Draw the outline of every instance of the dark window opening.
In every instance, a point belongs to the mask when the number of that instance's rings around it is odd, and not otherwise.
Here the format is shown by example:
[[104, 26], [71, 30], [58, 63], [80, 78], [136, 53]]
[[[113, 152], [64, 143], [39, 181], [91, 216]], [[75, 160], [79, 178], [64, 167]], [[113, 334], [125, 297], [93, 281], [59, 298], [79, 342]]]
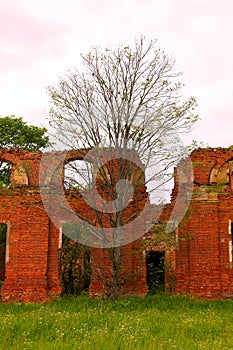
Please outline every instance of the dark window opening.
[[4, 281], [5, 277], [5, 270], [6, 252], [6, 243], [7, 229], [7, 225], [2, 223], [0, 225], [0, 288], [1, 286], [1, 285]]
[[165, 279], [164, 258], [165, 254], [164, 252], [156, 251], [149, 251], [147, 254], [146, 258], [147, 272], [147, 283], [149, 291], [149, 294], [164, 293], [165, 289]]
[[12, 165], [10, 163], [6, 162], [0, 160], [0, 187], [10, 186], [10, 181], [11, 169]]

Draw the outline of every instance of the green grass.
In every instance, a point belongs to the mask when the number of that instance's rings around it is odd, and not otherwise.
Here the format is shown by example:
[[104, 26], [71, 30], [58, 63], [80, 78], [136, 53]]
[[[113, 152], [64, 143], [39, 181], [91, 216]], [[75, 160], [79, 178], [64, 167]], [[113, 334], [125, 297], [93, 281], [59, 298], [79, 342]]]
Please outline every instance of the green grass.
[[207, 349], [216, 350], [233, 349], [233, 301], [197, 301], [182, 297], [176, 297], [161, 295], [157, 295], [140, 298], [126, 298], [111, 302], [104, 300], [91, 300], [85, 296], [74, 298], [64, 298], [48, 304], [0, 304], [0, 350], [15, 349], [63, 349], [108, 350], [115, 349], [138, 350], [183, 349], [187, 350], [198, 349]]

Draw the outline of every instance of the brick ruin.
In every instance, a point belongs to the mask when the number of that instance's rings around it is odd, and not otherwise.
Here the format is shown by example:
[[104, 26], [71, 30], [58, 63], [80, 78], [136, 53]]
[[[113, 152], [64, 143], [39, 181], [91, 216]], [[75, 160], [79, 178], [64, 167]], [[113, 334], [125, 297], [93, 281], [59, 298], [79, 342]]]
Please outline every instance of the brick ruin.
[[[96, 217], [93, 211], [77, 192], [65, 191], [65, 198], [54, 192], [52, 198], [56, 205], [55, 212], [49, 216], [45, 208], [43, 200], [46, 201], [47, 192], [42, 200], [41, 188], [55, 189], [63, 186], [59, 181], [59, 177], [62, 173], [64, 168], [64, 161], [63, 152], [45, 153], [38, 152], [34, 153], [18, 149], [5, 149], [0, 152], [0, 159], [11, 164], [10, 186], [0, 188], [0, 224], [7, 224], [4, 277], [4, 283], [1, 289], [1, 297], [4, 302], [17, 301], [29, 302], [36, 301], [45, 301], [56, 297], [62, 292], [59, 273], [59, 253], [62, 243], [62, 220], [55, 224], [51, 219], [52, 215], [59, 219], [61, 217], [69, 222], [69, 212], [62, 208], [65, 199], [73, 211], [80, 213], [82, 217], [95, 225]], [[131, 253], [137, 251], [140, 243], [137, 241], [123, 246], [121, 251], [123, 268], [122, 277], [132, 275], [127, 280], [122, 289], [122, 294], [132, 294], [143, 295], [147, 294], [145, 260], [142, 254]], [[92, 297], [102, 295], [105, 287], [98, 277], [100, 268], [104, 273], [105, 279], [110, 279], [111, 263], [106, 249], [98, 248], [90, 248], [90, 257], [93, 262], [91, 282], [89, 290]], [[141, 193], [139, 201], [137, 196], [133, 197], [129, 206], [128, 215], [139, 212], [144, 207], [147, 196], [144, 183], [139, 186], [136, 192]], [[67, 151], [65, 155], [65, 162], [76, 160], [82, 160], [86, 151]], [[52, 161], [55, 171], [52, 175], [45, 166], [41, 174], [40, 169], [42, 158], [46, 160], [45, 165], [50, 166]], [[142, 222], [144, 232], [146, 229], [146, 225]]]
[[[162, 213], [163, 220], [168, 220], [176, 202], [178, 191], [187, 191], [187, 186], [191, 186], [193, 193], [189, 208], [180, 226], [176, 231], [176, 237], [180, 238], [175, 248], [165, 250], [165, 262], [170, 262], [168, 270], [165, 265], [165, 281], [167, 290], [172, 288], [177, 293], [185, 293], [208, 298], [224, 298], [233, 296], [233, 264], [232, 257], [233, 221], [233, 149], [212, 148], [194, 150], [191, 155], [191, 159], [193, 166], [193, 179], [183, 177], [180, 181], [175, 170], [175, 183], [171, 198], [171, 202]], [[47, 301], [57, 297], [62, 291], [60, 280], [58, 257], [62, 242], [62, 226], [54, 225], [45, 209], [41, 196], [41, 189], [39, 185], [39, 172], [42, 152], [33, 153], [17, 149], [0, 150], [0, 160], [11, 163], [11, 186], [0, 188], [0, 224], [6, 224], [7, 231], [5, 251], [3, 255], [5, 262], [4, 271], [0, 267], [0, 277], [4, 277], [4, 283], [1, 289], [1, 297], [4, 302], [19, 301], [23, 302], [42, 301]], [[122, 294], [146, 295], [148, 291], [147, 278], [147, 267], [145, 253], [141, 248], [140, 240], [122, 246], [122, 275], [129, 276], [122, 288]], [[111, 265], [106, 249], [90, 248], [91, 261], [95, 260], [92, 270], [90, 293], [92, 297], [102, 295], [104, 291], [104, 286], [98, 277], [98, 269], [103, 270], [107, 279], [110, 275]], [[82, 214], [91, 220], [93, 213], [81, 196], [75, 196], [67, 192], [66, 199], [73, 210]], [[136, 196], [130, 203], [129, 212], [140, 212], [148, 200], [144, 185], [137, 189], [141, 194], [139, 201]], [[83, 160], [85, 151], [69, 151], [66, 155], [66, 162], [76, 159]], [[58, 151], [57, 164], [62, 169]], [[46, 176], [42, 185], [46, 187]], [[154, 247], [154, 251], [159, 251], [159, 247]], [[48, 153], [48, 159], [52, 155]], [[182, 186], [178, 186], [181, 180]]]
[[[186, 217], [177, 233], [181, 237], [188, 233], [189, 238], [180, 242], [176, 250], [174, 260], [174, 272], [176, 280], [175, 289], [176, 293], [186, 293], [208, 298], [224, 298], [233, 297], [233, 269], [232, 252], [233, 228], [233, 147], [227, 148], [215, 148], [197, 149], [191, 155], [191, 159], [193, 166], [193, 177], [192, 182], [193, 192], [192, 197]], [[175, 199], [177, 185], [175, 176], [175, 185], [172, 196], [172, 203]]]

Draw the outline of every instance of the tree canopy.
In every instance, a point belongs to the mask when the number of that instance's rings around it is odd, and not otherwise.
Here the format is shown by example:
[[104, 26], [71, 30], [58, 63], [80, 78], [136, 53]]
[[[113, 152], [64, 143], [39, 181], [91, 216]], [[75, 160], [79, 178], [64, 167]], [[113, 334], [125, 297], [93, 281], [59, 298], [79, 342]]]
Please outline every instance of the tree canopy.
[[48, 88], [52, 103], [52, 107], [50, 111], [50, 124], [55, 129], [57, 138], [66, 147], [75, 149], [80, 148], [105, 147], [122, 148], [136, 151], [148, 170], [157, 167], [157, 174], [153, 173], [153, 177], [159, 179], [160, 175], [164, 175], [167, 169], [173, 167], [184, 155], [179, 136], [190, 131], [198, 117], [194, 112], [196, 105], [196, 100], [192, 97], [186, 100], [182, 99], [181, 89], [183, 85], [177, 80], [181, 74], [174, 70], [175, 60], [162, 51], [155, 40], [148, 42], [143, 38], [135, 42], [135, 47], [125, 46], [120, 46], [114, 49], [105, 49], [95, 48], [87, 54], [82, 56], [83, 72], [77, 70], [71, 71], [55, 85]]
[[[38, 127], [33, 125], [29, 125], [20, 117], [18, 118], [13, 116], [0, 117], [0, 149], [9, 148], [20, 148], [24, 150], [32, 151], [36, 151], [41, 150], [49, 145], [49, 137], [50, 136], [46, 135], [47, 129], [43, 127]], [[10, 164], [7, 163], [0, 160], [0, 184], [8, 185], [10, 180]]]
[[37, 151], [42, 149], [48, 146], [49, 141], [49, 137], [50, 136], [46, 135], [47, 129], [43, 127], [38, 127], [33, 125], [29, 125], [20, 117], [18, 118], [13, 116], [0, 117], [0, 148], [20, 148], [26, 150], [33, 151]]
[[[70, 71], [59, 82], [56, 86], [50, 86], [48, 90], [52, 104], [50, 112], [50, 125], [55, 131], [55, 136], [66, 147], [74, 149], [99, 149], [93, 156], [95, 167], [99, 167], [99, 173], [104, 181], [105, 189], [103, 193], [102, 209], [95, 207], [98, 225], [104, 228], [107, 216], [109, 220], [109, 226], [113, 228], [116, 236], [133, 217], [126, 219], [125, 210], [132, 194], [130, 188], [125, 187], [126, 182], [122, 181], [123, 187], [116, 191], [118, 181], [127, 180], [135, 188], [144, 180], [142, 176], [135, 176], [135, 166], [129, 167], [129, 160], [142, 170], [141, 174], [145, 172], [148, 185], [152, 184], [153, 189], [160, 189], [162, 184], [170, 178], [169, 171], [186, 155], [185, 148], [180, 140], [180, 135], [189, 132], [198, 118], [194, 111], [196, 104], [196, 99], [192, 97], [183, 101], [181, 91], [182, 85], [179, 81], [180, 74], [175, 71], [175, 60], [160, 49], [156, 40], [148, 41], [143, 37], [136, 41], [134, 46], [120, 46], [103, 50], [97, 47], [82, 57], [83, 71], [76, 70]], [[120, 253], [117, 244], [113, 247], [109, 247], [109, 253], [113, 267], [110, 294], [114, 295], [118, 294], [120, 286]], [[108, 159], [103, 166], [102, 160], [104, 149], [112, 150], [112, 158], [126, 158], [126, 162], [118, 161], [117, 179]], [[99, 191], [93, 191], [93, 199], [92, 203], [96, 203]], [[80, 169], [72, 164], [71, 170], [81, 174]], [[109, 202], [112, 203], [112, 213], [109, 209]], [[121, 236], [118, 242], [124, 241]], [[92, 178], [87, 176], [87, 182]], [[103, 234], [101, 238], [105, 244]], [[96, 236], [101, 234], [96, 231]]]

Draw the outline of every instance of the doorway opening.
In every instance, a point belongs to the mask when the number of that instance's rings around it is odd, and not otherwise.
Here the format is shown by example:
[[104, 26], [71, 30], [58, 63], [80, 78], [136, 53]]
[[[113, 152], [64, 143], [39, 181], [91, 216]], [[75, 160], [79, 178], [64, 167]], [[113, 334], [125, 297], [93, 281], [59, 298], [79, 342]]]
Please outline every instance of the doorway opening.
[[6, 256], [6, 248], [7, 230], [7, 224], [3, 223], [0, 223], [0, 289], [5, 279], [5, 274]]
[[81, 244], [69, 238], [69, 236], [72, 236], [72, 230], [75, 230], [77, 228], [72, 223], [63, 224], [62, 231], [62, 245], [60, 251], [60, 273], [61, 285], [63, 289], [63, 293], [67, 295], [77, 295], [82, 294], [89, 291], [90, 279], [91, 275], [90, 258], [90, 251], [88, 247]]
[[149, 294], [165, 293], [165, 269], [164, 262], [165, 252], [157, 251], [150, 251], [148, 252], [147, 253], [146, 259], [147, 273], [147, 285], [149, 290]]

